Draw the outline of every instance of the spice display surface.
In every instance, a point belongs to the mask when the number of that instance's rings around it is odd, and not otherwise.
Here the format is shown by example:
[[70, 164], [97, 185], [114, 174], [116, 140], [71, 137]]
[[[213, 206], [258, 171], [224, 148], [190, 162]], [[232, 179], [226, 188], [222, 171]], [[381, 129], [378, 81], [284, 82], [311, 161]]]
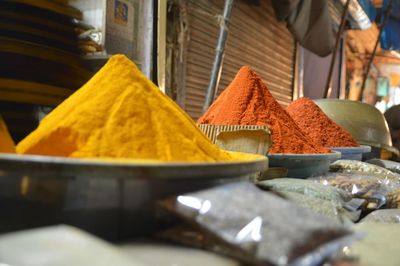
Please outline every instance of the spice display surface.
[[311, 100], [305, 97], [302, 97], [290, 104], [286, 110], [303, 132], [312, 138], [315, 142], [324, 147], [358, 147], [359, 145], [349, 132], [341, 127], [332, 120]]
[[197, 127], [190, 117], [156, 87], [129, 59], [122, 55], [115, 55], [107, 63], [92, 79], [44, 118], [37, 129], [29, 135], [17, 145], [17, 152], [23, 154], [33, 154], [84, 158], [89, 157], [116, 158], [127, 158], [168, 161], [225, 161], [246, 159], [243, 155], [225, 152], [212, 143]]
[[15, 153], [15, 146], [13, 141], [9, 133], [5, 123], [1, 116], [0, 117], [0, 152], [7, 153]]
[[208, 111], [198, 120], [198, 124], [229, 125], [259, 125], [271, 127], [273, 143], [269, 153], [306, 154], [314, 154], [329, 153], [329, 151], [316, 143], [302, 132], [290, 116], [279, 104], [273, 97], [259, 75], [252, 71], [248, 66], [244, 66], [239, 71], [234, 79], [210, 107]]

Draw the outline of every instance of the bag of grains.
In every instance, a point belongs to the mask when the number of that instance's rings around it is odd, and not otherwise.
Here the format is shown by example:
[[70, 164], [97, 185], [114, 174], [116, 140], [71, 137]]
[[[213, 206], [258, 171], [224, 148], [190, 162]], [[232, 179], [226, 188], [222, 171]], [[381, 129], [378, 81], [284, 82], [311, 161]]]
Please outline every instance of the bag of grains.
[[368, 163], [379, 166], [385, 168], [390, 171], [395, 173], [400, 174], [400, 163], [388, 160], [374, 159], [370, 159], [372, 160], [365, 161]]
[[342, 224], [348, 221], [348, 220], [355, 221], [359, 219], [360, 212], [354, 211], [355, 212], [350, 212], [345, 209], [344, 204], [338, 204], [332, 201], [330, 201], [304, 194], [293, 192], [280, 192], [283, 196], [297, 205], [310, 210], [327, 217], [337, 222], [338, 223]]
[[395, 181], [400, 182], [400, 174], [394, 173], [380, 166], [364, 162], [352, 160], [338, 160], [330, 165], [330, 170], [334, 172], [356, 173], [359, 172], [369, 174], [373, 174], [378, 176], [382, 179], [386, 179]]
[[278, 192], [294, 192], [317, 198], [334, 202], [338, 204], [348, 201], [352, 198], [351, 194], [341, 189], [333, 187], [326, 186], [323, 184], [318, 183], [311, 180], [291, 178], [279, 178], [270, 180], [258, 182], [257, 185], [263, 189], [271, 190]]
[[325, 259], [350, 242], [356, 239], [352, 230], [328, 218], [296, 205], [291, 202], [271, 193], [261, 190], [249, 182], [241, 182], [183, 195], [162, 201], [159, 206], [177, 216], [209, 238], [217, 240], [214, 245], [203, 247], [234, 257], [251, 264], [260, 265], [320, 265]]
[[389, 208], [399, 209], [400, 207], [400, 188], [395, 188], [393, 189], [388, 191], [385, 196], [386, 198], [386, 207]]
[[382, 210], [377, 210], [372, 212], [360, 221], [362, 222], [371, 222], [390, 223], [400, 223], [400, 209], [380, 209]]
[[339, 222], [343, 222], [348, 219], [355, 221], [359, 219], [360, 212], [359, 212], [357, 207], [349, 209], [347, 208], [348, 204], [352, 199], [352, 195], [346, 191], [338, 188], [318, 183], [311, 180], [288, 178], [281, 178], [259, 182], [258, 185], [260, 188], [280, 193], [282, 195], [300, 206], [310, 209], [318, 213], [329, 217]]
[[390, 189], [390, 180], [385, 179], [381, 179], [381, 176], [359, 172], [357, 173], [349, 173], [328, 173], [317, 177], [313, 177], [309, 179], [316, 181], [324, 185], [335, 187], [344, 190], [352, 195], [353, 198], [358, 198], [365, 199], [366, 201], [363, 207], [365, 209], [376, 209], [382, 207], [386, 202], [386, 194]]

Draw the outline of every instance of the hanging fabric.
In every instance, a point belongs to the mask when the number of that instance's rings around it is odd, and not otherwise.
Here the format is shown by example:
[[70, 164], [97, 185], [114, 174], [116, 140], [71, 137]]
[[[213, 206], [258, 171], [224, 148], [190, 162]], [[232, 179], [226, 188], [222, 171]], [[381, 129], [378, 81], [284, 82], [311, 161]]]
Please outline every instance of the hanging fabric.
[[276, 17], [280, 21], [286, 21], [289, 31], [293, 34], [295, 38], [301, 45], [317, 55], [324, 57], [332, 53], [335, 43], [335, 33], [333, 29], [333, 22], [329, 12], [328, 4], [328, 0], [272, 0], [272, 2]]
[[383, 6], [383, 10], [385, 10], [389, 4], [390, 1], [393, 1], [393, 7], [386, 25], [382, 32], [382, 34], [380, 40], [382, 49], [387, 50], [400, 50], [400, 0], [384, 0]]
[[375, 19], [377, 15], [376, 9], [375, 8], [371, 1], [372, 0], [358, 0], [359, 3], [364, 11], [367, 15], [368, 17], [371, 21], [375, 21]]

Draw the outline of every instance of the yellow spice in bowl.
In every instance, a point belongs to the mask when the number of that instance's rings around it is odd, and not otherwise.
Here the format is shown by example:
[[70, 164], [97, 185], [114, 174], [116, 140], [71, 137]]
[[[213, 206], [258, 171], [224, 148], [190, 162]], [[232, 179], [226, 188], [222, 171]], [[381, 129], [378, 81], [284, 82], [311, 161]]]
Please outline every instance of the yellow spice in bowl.
[[17, 145], [17, 152], [21, 154], [30, 154], [86, 158], [104, 157], [109, 158], [125, 158], [168, 161], [189, 161], [194, 162], [205, 161], [210, 162], [215, 161], [246, 160], [254, 157], [241, 154], [227, 152], [220, 149], [215, 145], [200, 131], [192, 120], [178, 105], [165, 95], [138, 69], [136, 65], [123, 55], [114, 55], [96, 75], [43, 119], [38, 128], [29, 135]]

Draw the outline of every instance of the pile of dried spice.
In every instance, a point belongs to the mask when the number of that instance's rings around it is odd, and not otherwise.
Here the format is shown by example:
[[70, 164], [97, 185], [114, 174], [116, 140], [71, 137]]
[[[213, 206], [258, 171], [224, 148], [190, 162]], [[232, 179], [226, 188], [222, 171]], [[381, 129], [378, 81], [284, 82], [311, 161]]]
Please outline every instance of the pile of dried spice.
[[290, 104], [286, 110], [304, 133], [311, 137], [315, 142], [324, 147], [359, 147], [357, 141], [353, 138], [349, 132], [341, 127], [333, 121], [311, 100], [305, 97], [302, 97]]
[[302, 132], [290, 116], [279, 104], [273, 97], [259, 76], [247, 66], [243, 66], [239, 71], [234, 79], [210, 107], [208, 111], [198, 120], [198, 124], [231, 125], [265, 125], [271, 127], [273, 143], [269, 153], [302, 154], [312, 154], [329, 153], [329, 151], [316, 143]]
[[122, 55], [115, 55], [107, 63], [92, 79], [44, 118], [37, 129], [20, 142], [17, 147], [17, 152], [23, 154], [34, 154], [85, 158], [90, 157], [146, 159], [168, 161], [217, 161], [244, 160], [252, 156], [225, 152], [212, 143], [197, 127], [190, 117], [186, 114], [169, 98], [162, 93], [129, 59]]
[[15, 153], [15, 148], [14, 143], [9, 133], [5, 123], [1, 116], [0, 117], [0, 152], [7, 153]]

